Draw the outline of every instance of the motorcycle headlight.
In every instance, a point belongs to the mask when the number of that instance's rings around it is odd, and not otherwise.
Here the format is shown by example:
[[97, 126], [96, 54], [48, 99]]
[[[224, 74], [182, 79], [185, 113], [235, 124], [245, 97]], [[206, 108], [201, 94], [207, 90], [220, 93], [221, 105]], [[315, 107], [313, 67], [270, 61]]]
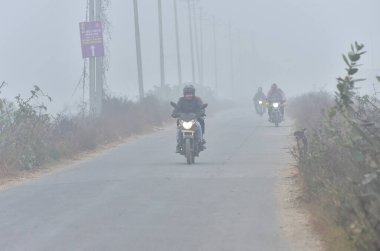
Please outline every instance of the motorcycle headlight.
[[273, 107], [276, 108], [280, 107], [279, 106], [279, 103], [273, 103]]
[[259, 104], [262, 105], [263, 103], [263, 101], [259, 101]]
[[187, 130], [190, 130], [193, 126], [195, 123], [195, 121], [193, 120], [189, 122], [187, 122], [183, 121], [182, 124], [183, 128]]

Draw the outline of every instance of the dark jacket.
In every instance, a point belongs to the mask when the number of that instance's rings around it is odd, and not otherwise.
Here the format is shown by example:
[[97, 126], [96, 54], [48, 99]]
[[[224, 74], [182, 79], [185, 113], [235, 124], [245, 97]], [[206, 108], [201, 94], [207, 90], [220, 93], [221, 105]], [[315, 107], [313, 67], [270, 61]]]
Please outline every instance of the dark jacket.
[[278, 88], [275, 90], [271, 89], [268, 94], [267, 96], [267, 100], [270, 102], [282, 102], [286, 101], [286, 98], [284, 92], [279, 88]]
[[203, 102], [200, 97], [195, 96], [192, 100], [188, 100], [183, 97], [181, 97], [177, 103], [177, 109], [175, 109], [175, 113], [190, 113], [201, 114], [202, 112], [202, 108]]

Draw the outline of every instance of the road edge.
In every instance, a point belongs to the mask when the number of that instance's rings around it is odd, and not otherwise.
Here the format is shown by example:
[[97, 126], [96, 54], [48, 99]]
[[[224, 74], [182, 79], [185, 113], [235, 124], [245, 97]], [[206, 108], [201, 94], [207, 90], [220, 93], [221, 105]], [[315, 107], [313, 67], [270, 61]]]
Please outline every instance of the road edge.
[[325, 251], [326, 249], [321, 236], [314, 229], [312, 222], [312, 216], [303, 200], [302, 178], [299, 174], [299, 170], [290, 157], [290, 163], [285, 163], [284, 167], [279, 170], [277, 180], [276, 190], [280, 228], [282, 233], [288, 242], [291, 250], [298, 251]]

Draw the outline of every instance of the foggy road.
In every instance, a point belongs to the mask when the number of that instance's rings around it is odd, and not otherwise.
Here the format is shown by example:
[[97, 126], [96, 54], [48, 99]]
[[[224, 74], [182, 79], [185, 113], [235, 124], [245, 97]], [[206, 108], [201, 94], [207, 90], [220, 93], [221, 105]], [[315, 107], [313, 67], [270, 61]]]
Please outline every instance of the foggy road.
[[289, 128], [286, 121], [279, 129], [266, 122], [267, 117], [259, 118], [250, 109], [235, 109], [218, 113], [206, 121], [206, 130], [207, 148], [193, 166], [188, 166], [183, 156], [175, 154], [175, 131], [173, 119], [173, 127], [146, 136], [142, 136], [96, 157], [73, 165], [67, 168], [0, 192], [0, 250], [159, 250], [165, 251], [172, 250], [246, 250], [285, 251], [290, 249], [281, 232], [276, 205], [276, 181], [278, 171], [286, 166], [290, 157], [287, 152]]

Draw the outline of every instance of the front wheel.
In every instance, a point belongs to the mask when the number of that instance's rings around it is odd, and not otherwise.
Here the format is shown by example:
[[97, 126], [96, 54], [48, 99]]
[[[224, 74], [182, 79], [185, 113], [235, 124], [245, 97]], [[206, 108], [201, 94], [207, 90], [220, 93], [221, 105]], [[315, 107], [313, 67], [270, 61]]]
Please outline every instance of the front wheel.
[[193, 163], [194, 163], [193, 160], [194, 158], [191, 145], [191, 140], [189, 139], [185, 139], [185, 156], [187, 160], [187, 164], [189, 164], [189, 165]]
[[275, 112], [273, 120], [274, 122], [276, 127], [278, 127], [281, 120], [280, 118], [282, 117], [280, 115], [277, 110], [276, 113]]

